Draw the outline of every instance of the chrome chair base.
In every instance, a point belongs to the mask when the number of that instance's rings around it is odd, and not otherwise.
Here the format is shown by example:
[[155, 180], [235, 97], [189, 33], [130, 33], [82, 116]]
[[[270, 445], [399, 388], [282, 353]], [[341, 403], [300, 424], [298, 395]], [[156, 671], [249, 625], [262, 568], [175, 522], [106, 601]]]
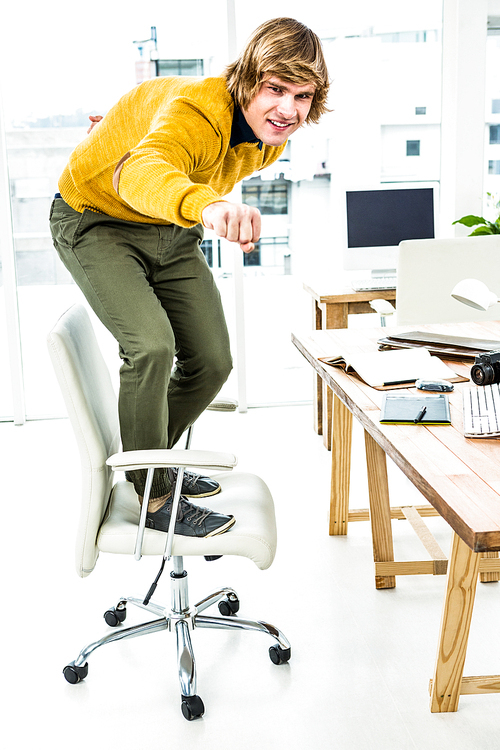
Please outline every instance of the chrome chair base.
[[[137, 637], [164, 630], [176, 631], [178, 672], [181, 691], [181, 709], [184, 716], [189, 720], [201, 717], [204, 712], [204, 705], [197, 693], [197, 682], [196, 667], [191, 638], [191, 631], [197, 628], [235, 629], [262, 632], [272, 637], [275, 642], [269, 649], [270, 657], [274, 664], [286, 664], [291, 657], [291, 647], [289, 642], [280, 630], [265, 622], [238, 618], [239, 600], [234, 589], [225, 587], [214, 592], [193, 606], [189, 607], [188, 586], [188, 573], [183, 569], [183, 557], [173, 557], [173, 569], [170, 574], [171, 582], [171, 606], [169, 610], [151, 601], [145, 604], [143, 600], [133, 597], [122, 597], [116, 606], [106, 612], [104, 616], [107, 624], [113, 627], [121, 625], [125, 621], [127, 605], [132, 604], [158, 616], [158, 619], [127, 628], [120, 628], [85, 647], [76, 659], [64, 668], [63, 673], [68, 682], [75, 685], [88, 675], [88, 657], [100, 647], [116, 641]], [[207, 616], [199, 614], [217, 602], [222, 617]]]

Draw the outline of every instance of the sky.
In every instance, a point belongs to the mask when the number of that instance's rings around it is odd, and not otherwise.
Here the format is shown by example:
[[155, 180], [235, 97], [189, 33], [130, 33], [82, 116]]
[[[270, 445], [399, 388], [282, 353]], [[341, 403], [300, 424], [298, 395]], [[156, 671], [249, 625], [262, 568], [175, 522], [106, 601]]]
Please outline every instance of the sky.
[[[166, 0], [67, 0], [26, 0], [10, 4], [2, 19], [0, 53], [0, 95], [6, 123], [58, 114], [71, 114], [79, 109], [105, 111], [123, 94], [135, 85], [135, 62], [139, 56], [134, 40], [148, 39], [152, 25], [157, 27], [160, 56], [165, 58], [214, 56], [223, 66], [227, 61], [227, 0], [187, 0], [183, 3]], [[294, 17], [306, 24], [322, 37], [359, 33], [370, 27], [386, 31], [408, 28], [436, 28], [441, 22], [441, 0], [420, 0], [417, 6], [410, 0], [332, 0], [309, 0], [286, 0], [286, 15]], [[283, 0], [234, 0], [238, 50], [242, 47], [252, 31], [263, 21], [282, 15], [285, 11]]]

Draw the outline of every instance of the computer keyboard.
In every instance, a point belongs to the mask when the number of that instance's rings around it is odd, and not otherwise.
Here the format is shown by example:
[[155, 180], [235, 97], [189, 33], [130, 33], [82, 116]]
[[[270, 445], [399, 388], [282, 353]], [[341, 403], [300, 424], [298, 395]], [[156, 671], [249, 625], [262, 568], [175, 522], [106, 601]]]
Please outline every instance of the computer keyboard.
[[356, 279], [351, 281], [352, 287], [355, 291], [369, 291], [388, 290], [396, 288], [396, 278], [395, 274], [390, 276], [384, 276], [361, 279]]
[[472, 387], [465, 387], [463, 390], [463, 407], [464, 435], [467, 437], [490, 437], [500, 435], [500, 384], [497, 383], [486, 386]]

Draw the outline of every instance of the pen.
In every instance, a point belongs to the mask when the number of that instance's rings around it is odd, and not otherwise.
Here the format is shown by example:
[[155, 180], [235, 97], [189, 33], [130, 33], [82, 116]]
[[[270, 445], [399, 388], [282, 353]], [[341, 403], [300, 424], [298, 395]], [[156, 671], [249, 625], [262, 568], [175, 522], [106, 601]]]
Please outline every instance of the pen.
[[415, 382], [415, 379], [411, 379], [409, 380], [408, 379], [404, 380], [388, 381], [381, 384], [385, 387], [388, 386], [401, 385]]
[[423, 406], [419, 412], [414, 420], [414, 423], [417, 423], [421, 421], [424, 416], [426, 412], [426, 406]]

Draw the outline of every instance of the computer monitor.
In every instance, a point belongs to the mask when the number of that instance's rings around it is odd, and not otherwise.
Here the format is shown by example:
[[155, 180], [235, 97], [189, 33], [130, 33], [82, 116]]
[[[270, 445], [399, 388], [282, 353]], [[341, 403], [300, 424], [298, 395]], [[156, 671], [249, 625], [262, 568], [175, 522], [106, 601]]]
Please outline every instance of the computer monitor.
[[438, 183], [394, 183], [380, 185], [374, 188], [350, 189], [345, 190], [345, 233], [343, 265], [345, 270], [367, 271], [377, 274], [396, 270], [397, 264], [398, 245], [402, 240], [435, 238], [435, 218], [437, 211]]

